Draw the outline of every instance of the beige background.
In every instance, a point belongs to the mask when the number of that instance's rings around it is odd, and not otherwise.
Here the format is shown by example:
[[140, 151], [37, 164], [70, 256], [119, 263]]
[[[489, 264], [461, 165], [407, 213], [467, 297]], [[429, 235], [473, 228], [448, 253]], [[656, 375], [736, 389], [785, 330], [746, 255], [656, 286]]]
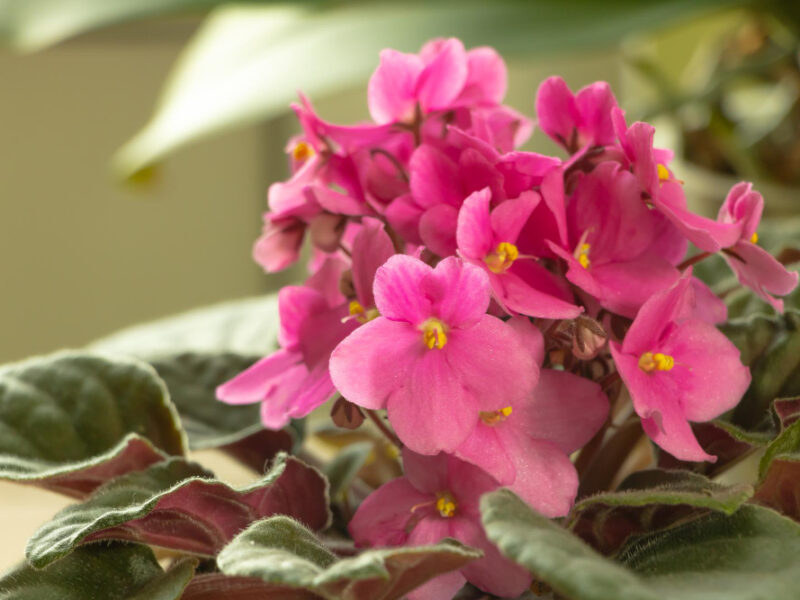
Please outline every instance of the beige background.
[[[89, 36], [30, 57], [0, 53], [0, 282], [0, 363], [65, 347], [75, 347], [127, 325], [220, 300], [261, 293], [276, 285], [250, 259], [250, 248], [259, 231], [267, 184], [286, 175], [283, 142], [294, 124], [288, 119], [235, 131], [184, 150], [167, 162], [154, 185], [142, 190], [123, 187], [111, 178], [107, 164], [111, 155], [148, 117], [169, 68], [193, 29], [194, 22], [176, 22], [159, 25], [140, 25]], [[21, 559], [28, 535], [68, 500], [33, 488], [0, 483], [0, 571]], [[601, 78], [617, 84], [617, 60], [614, 54], [595, 52], [588, 56], [557, 59], [544, 57], [530, 64], [515, 64], [511, 70], [509, 103], [531, 116], [536, 85], [545, 76], [561, 72], [574, 87]], [[315, 102], [325, 118], [347, 122], [366, 116], [364, 89]], [[219, 468], [229, 480], [244, 481], [248, 474], [222, 463]]]

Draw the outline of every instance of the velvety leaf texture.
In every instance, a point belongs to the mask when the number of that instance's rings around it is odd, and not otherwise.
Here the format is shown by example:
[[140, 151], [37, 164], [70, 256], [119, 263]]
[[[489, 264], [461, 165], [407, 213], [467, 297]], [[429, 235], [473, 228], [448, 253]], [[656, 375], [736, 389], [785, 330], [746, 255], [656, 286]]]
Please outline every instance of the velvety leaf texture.
[[29, 541], [26, 553], [32, 564], [41, 567], [69, 553], [77, 544], [102, 539], [118, 539], [136, 541], [206, 556], [213, 556], [238, 533], [252, 522], [267, 516], [278, 514], [290, 515], [314, 529], [323, 529], [330, 521], [326, 481], [317, 471], [294, 458], [280, 455], [272, 468], [260, 481], [238, 490], [216, 480], [198, 465], [176, 458], [155, 465], [144, 471], [123, 476], [101, 488], [84, 503], [67, 507], [39, 529]]
[[332, 600], [396, 600], [437, 575], [458, 569], [481, 554], [456, 542], [448, 541], [432, 546], [366, 550], [354, 558], [339, 559], [312, 533], [297, 522], [285, 517], [273, 517], [256, 523], [241, 534], [219, 554], [217, 561], [220, 569], [230, 575], [259, 578], [267, 582], [306, 590]]
[[619, 549], [625, 541], [634, 535], [664, 530], [677, 524], [701, 517], [711, 510], [731, 514], [753, 495], [752, 486], [743, 484], [727, 486], [716, 483], [700, 475], [684, 471], [649, 470], [634, 473], [621, 484], [617, 492], [600, 493], [577, 502], [568, 517], [568, 528], [604, 554], [609, 554]]
[[755, 497], [757, 502], [776, 509], [796, 520], [800, 520], [800, 420], [793, 420], [797, 417], [793, 410], [796, 406], [795, 401], [776, 401], [775, 409], [783, 424], [790, 423], [767, 448], [760, 462], [760, 478]]
[[732, 515], [715, 512], [656, 534], [634, 538], [620, 553], [618, 562], [605, 558], [556, 523], [533, 511], [522, 501], [507, 489], [486, 494], [482, 500], [482, 515], [487, 534], [499, 547], [502, 552], [525, 567], [560, 594], [572, 600], [790, 600], [796, 598], [800, 579], [797, 558], [800, 547], [800, 526], [767, 508], [745, 505]]
[[227, 600], [320, 600], [320, 596], [306, 590], [269, 584], [258, 578], [229, 576], [218, 573], [197, 575], [187, 587], [181, 600], [219, 600], [223, 597]]
[[0, 368], [0, 478], [34, 484], [82, 498], [100, 484], [117, 475], [145, 468], [171, 454], [181, 455], [185, 450], [185, 441], [176, 413], [163, 383], [149, 365], [132, 360], [113, 359], [84, 353], [61, 353]]
[[189, 559], [181, 560], [165, 573], [159, 565], [152, 551], [146, 546], [122, 543], [100, 543], [83, 546], [67, 557], [43, 569], [38, 570], [26, 564], [5, 574], [0, 581], [0, 600], [177, 600], [181, 598], [185, 587], [194, 574], [196, 561]]

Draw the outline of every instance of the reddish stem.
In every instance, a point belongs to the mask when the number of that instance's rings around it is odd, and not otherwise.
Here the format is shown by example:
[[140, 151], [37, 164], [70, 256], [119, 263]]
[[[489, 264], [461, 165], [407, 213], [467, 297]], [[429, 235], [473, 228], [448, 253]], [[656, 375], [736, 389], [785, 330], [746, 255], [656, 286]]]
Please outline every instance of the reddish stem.
[[387, 439], [400, 450], [404, 446], [395, 433], [390, 430], [379, 416], [376, 414], [374, 410], [365, 409], [364, 411]]
[[707, 258], [713, 254], [710, 252], [703, 252], [685, 260], [677, 266], [678, 270], [682, 271], [687, 268]]

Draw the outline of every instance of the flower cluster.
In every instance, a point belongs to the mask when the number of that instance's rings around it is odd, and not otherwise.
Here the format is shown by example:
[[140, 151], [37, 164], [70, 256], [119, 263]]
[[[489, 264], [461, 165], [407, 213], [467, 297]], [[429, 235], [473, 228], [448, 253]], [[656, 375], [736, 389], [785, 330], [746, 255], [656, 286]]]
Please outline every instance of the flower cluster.
[[[559, 77], [541, 83], [536, 101], [538, 127], [566, 150], [566, 159], [516, 150], [532, 134], [533, 122], [503, 104], [507, 74], [501, 58], [490, 48], [465, 49], [456, 38], [429, 42], [417, 55], [385, 50], [367, 88], [372, 123], [344, 127], [323, 121], [305, 98], [294, 108], [303, 130], [288, 146], [292, 178], [271, 186], [263, 234], [255, 245], [254, 257], [270, 273], [297, 262], [304, 239], [311, 242], [310, 278], [302, 285], [285, 287], [279, 294], [280, 348], [217, 390], [220, 399], [231, 404], [261, 402], [263, 425], [277, 429], [315, 409], [337, 393], [365, 411], [384, 411], [401, 446], [405, 475], [382, 486], [364, 501], [349, 526], [357, 545], [417, 545], [452, 537], [483, 550], [485, 557], [412, 593], [412, 598], [448, 598], [467, 580], [489, 593], [514, 597], [530, 584], [529, 576], [500, 555], [484, 536], [476, 504], [482, 492], [508, 486], [538, 511], [553, 518], [568, 513], [578, 491], [578, 474], [569, 456], [603, 433], [609, 422], [609, 395], [616, 408], [627, 399], [618, 380], [624, 382], [643, 430], [662, 450], [686, 461], [714, 460], [696, 441], [689, 422], [709, 421], [737, 404], [751, 380], [737, 350], [713, 325], [727, 318], [725, 304], [693, 274], [690, 264], [710, 254], [721, 252], [740, 281], [778, 309], [798, 279], [756, 243], [763, 199], [747, 182], [732, 188], [715, 221], [689, 212], [682, 184], [670, 168], [671, 152], [653, 147], [654, 127], [640, 121], [629, 125], [607, 83], [595, 83], [573, 93]], [[686, 260], [689, 242], [702, 253]]]

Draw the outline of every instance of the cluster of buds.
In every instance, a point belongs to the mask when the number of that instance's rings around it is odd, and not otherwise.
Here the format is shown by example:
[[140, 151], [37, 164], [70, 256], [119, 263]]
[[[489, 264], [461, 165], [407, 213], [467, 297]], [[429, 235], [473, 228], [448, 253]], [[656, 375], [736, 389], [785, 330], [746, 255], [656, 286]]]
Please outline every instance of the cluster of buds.
[[[798, 279], [756, 243], [763, 199], [747, 182], [733, 186], [715, 221], [689, 212], [681, 181], [670, 171], [671, 152], [653, 147], [654, 127], [638, 121], [629, 126], [607, 83], [594, 83], [573, 94], [560, 77], [542, 82], [536, 100], [538, 127], [567, 151], [563, 158], [516, 150], [532, 134], [533, 121], [502, 104], [507, 82], [504, 61], [490, 48], [465, 49], [459, 40], [430, 41], [417, 55], [385, 50], [367, 88], [372, 123], [344, 127], [321, 120], [305, 98], [294, 108], [303, 131], [288, 145], [291, 179], [271, 185], [263, 235], [255, 244], [254, 258], [270, 273], [297, 262], [304, 239], [311, 241], [310, 275], [304, 285], [284, 287], [279, 294], [280, 348], [217, 390], [220, 399], [231, 404], [261, 402], [264, 426], [278, 429], [338, 396], [333, 418], [341, 425], [357, 427], [369, 413], [401, 447], [404, 475], [378, 488], [360, 506], [349, 526], [357, 545], [425, 545], [450, 536], [484, 551], [484, 557], [413, 592], [412, 599], [451, 597], [466, 581], [499, 596], [518, 596], [530, 583], [530, 575], [500, 555], [483, 533], [476, 506], [481, 493], [504, 485], [540, 512], [551, 517], [565, 516], [574, 502], [580, 482], [570, 455], [584, 446], [609, 422], [609, 381], [623, 381], [645, 433], [664, 451], [686, 461], [715, 460], [698, 445], [689, 422], [710, 420], [738, 404], [751, 378], [736, 349], [714, 326], [726, 318], [726, 306], [690, 269], [697, 258], [721, 252], [741, 283], [782, 311], [780, 296], [792, 290]], [[689, 242], [702, 254], [686, 260]]]

